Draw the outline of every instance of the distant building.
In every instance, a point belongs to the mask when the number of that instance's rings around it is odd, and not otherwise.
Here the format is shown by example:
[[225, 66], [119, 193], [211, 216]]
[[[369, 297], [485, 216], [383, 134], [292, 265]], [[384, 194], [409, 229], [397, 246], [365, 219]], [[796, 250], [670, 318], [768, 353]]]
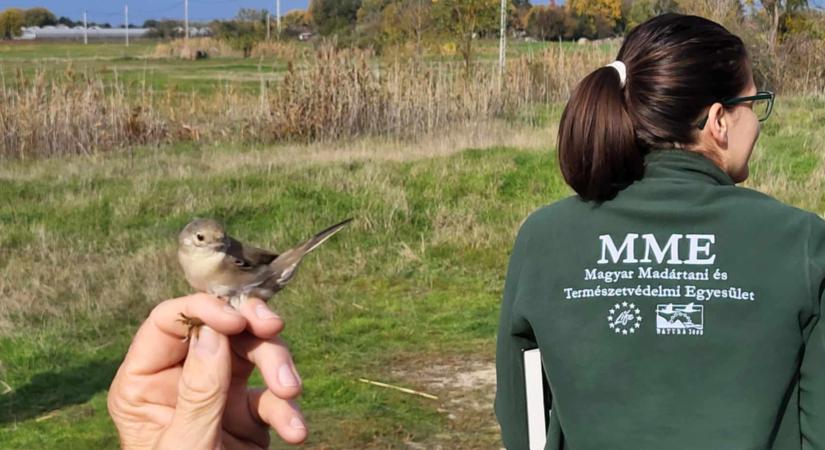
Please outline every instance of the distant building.
[[[84, 27], [80, 26], [72, 28], [65, 25], [59, 25], [55, 26], [33, 27], [22, 27], [22, 35], [16, 38], [20, 40], [45, 40], [49, 39], [60, 40], [82, 40], [84, 35]], [[88, 28], [88, 39], [124, 39], [128, 30], [121, 28], [102, 28], [95, 26]], [[146, 37], [153, 30], [150, 28], [129, 28], [128, 33], [130, 38], [139, 38]]]
[[[189, 28], [189, 37], [206, 37], [213, 35], [211, 28], [205, 27], [199, 28], [193, 26]], [[173, 36], [177, 37], [181, 37], [185, 36], [185, 31], [184, 27], [177, 26], [173, 30]]]
[[190, 30], [190, 36], [193, 37], [204, 37], [211, 36], [212, 32], [210, 28], [206, 27], [199, 28], [195, 27], [191, 27]]

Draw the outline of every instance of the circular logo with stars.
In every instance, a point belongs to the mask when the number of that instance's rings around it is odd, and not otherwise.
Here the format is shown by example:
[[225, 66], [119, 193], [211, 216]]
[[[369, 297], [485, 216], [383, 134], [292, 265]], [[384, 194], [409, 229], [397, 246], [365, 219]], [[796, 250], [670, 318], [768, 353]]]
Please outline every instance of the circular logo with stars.
[[609, 328], [617, 334], [625, 335], [634, 334], [641, 326], [642, 318], [640, 314], [641, 312], [634, 303], [622, 302], [621, 304], [617, 303], [609, 310], [608, 320]]

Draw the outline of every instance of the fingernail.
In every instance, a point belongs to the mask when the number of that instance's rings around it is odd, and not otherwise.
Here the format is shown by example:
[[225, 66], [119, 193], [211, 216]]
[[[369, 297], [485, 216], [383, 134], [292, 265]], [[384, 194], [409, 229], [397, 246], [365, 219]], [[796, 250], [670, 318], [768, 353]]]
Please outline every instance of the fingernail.
[[223, 306], [223, 310], [228, 313], [236, 315], [240, 315], [240, 312], [230, 305], [228, 304], [227, 304]]
[[200, 328], [199, 335], [196, 339], [194, 345], [196, 352], [205, 356], [211, 356], [217, 353], [219, 342], [218, 334], [213, 330], [205, 325]]
[[306, 427], [302, 420], [299, 417], [295, 416], [291, 419], [290, 424], [291, 428], [299, 429], [305, 429]]
[[266, 306], [260, 303], [256, 308], [256, 314], [259, 319], [266, 320], [275, 319], [279, 319], [280, 317], [272, 311]]
[[298, 381], [294, 374], [294, 373], [289, 364], [283, 364], [279, 369], [279, 381], [283, 387], [293, 387], [298, 386]]

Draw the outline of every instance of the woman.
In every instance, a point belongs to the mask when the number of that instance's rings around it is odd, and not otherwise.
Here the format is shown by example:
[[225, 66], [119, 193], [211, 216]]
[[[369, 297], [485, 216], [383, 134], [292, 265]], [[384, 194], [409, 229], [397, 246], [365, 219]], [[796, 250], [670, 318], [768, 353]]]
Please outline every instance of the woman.
[[539, 347], [552, 397], [547, 449], [631, 449], [825, 449], [825, 323], [820, 323], [825, 272], [825, 223], [817, 216], [783, 204], [763, 194], [734, 185], [748, 177], [748, 161], [759, 133], [759, 122], [768, 117], [774, 94], [756, 92], [748, 55], [741, 40], [716, 23], [698, 17], [669, 14], [652, 19], [629, 32], [614, 64], [597, 69], [581, 82], [566, 105], [559, 129], [559, 162], [566, 181], [579, 194], [535, 211], [524, 223], [516, 239], [505, 285], [498, 338], [496, 411], [507, 449], [528, 449], [522, 349]]

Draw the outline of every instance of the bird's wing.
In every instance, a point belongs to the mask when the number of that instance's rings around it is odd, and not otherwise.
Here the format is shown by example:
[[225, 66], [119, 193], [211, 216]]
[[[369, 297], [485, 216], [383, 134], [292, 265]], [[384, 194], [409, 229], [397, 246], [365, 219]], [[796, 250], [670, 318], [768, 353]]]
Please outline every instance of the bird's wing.
[[268, 265], [278, 257], [278, 254], [265, 250], [245, 245], [231, 237], [227, 237], [229, 244], [225, 252], [227, 261], [242, 270], [249, 270], [264, 265]]

